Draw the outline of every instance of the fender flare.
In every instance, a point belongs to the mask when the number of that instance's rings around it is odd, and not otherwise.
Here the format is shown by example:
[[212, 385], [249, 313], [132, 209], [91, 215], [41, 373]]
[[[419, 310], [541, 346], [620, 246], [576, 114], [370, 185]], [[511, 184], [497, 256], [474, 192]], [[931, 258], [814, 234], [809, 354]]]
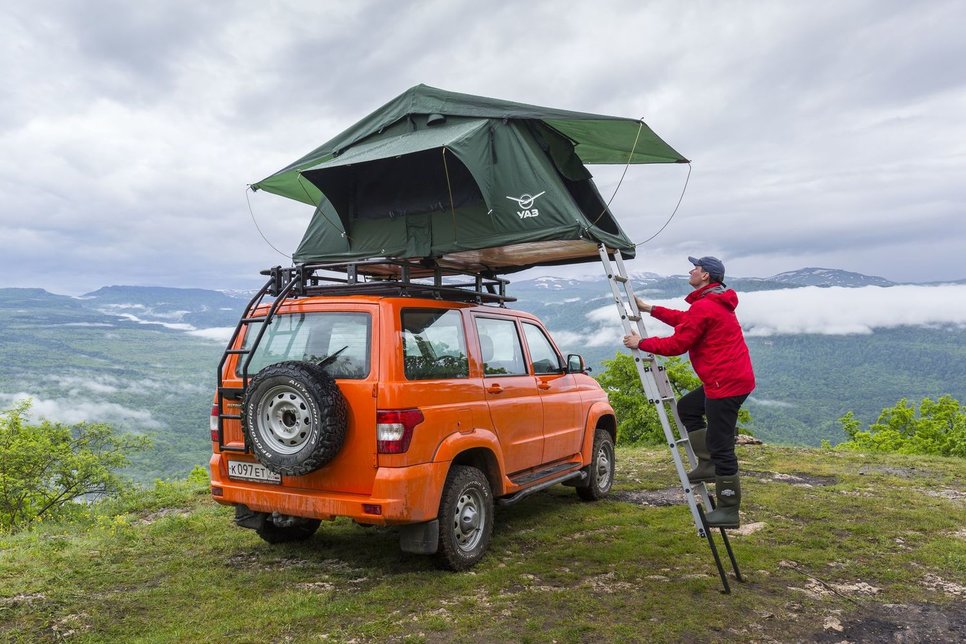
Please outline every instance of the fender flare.
[[492, 430], [481, 428], [476, 428], [471, 432], [455, 432], [445, 437], [438, 446], [433, 458], [433, 463], [451, 463], [467, 451], [477, 449], [484, 450], [494, 461], [482, 470], [489, 480], [495, 497], [502, 495], [506, 470], [499, 439]]
[[607, 401], [599, 401], [592, 404], [588, 411], [581, 451], [582, 454], [588, 455], [592, 452], [595, 431], [601, 419], [609, 416], [613, 419], [612, 423], [613, 427], [607, 426], [606, 429], [611, 433], [611, 437], [616, 445], [617, 440], [616, 433], [616, 416], [614, 410]]

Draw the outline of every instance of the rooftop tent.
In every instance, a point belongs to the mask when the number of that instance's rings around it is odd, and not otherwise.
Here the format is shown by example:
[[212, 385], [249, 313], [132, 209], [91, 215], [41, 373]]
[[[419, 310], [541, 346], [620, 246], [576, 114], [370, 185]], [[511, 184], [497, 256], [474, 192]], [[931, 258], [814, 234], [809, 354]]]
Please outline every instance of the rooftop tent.
[[580, 262], [597, 258], [597, 244], [602, 242], [632, 258], [635, 249], [606, 206], [584, 163], [662, 163], [688, 161], [661, 140], [642, 121], [551, 109], [449, 92], [422, 85], [412, 88], [333, 139], [252, 187], [308, 203], [317, 208], [293, 259], [298, 263], [347, 261], [372, 257], [431, 258], [444, 265], [466, 270], [505, 273], [540, 265]]

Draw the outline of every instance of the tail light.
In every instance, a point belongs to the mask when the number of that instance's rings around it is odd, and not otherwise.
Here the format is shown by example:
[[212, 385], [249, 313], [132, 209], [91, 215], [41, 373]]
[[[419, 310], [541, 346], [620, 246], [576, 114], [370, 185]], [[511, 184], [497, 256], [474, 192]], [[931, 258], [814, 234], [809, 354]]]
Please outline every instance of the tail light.
[[423, 413], [418, 409], [406, 409], [402, 410], [376, 410], [377, 452], [384, 454], [398, 454], [407, 452], [413, 435], [414, 428], [424, 420]]
[[210, 417], [210, 435], [213, 442], [219, 442], [219, 423], [220, 409], [217, 403], [212, 405]]

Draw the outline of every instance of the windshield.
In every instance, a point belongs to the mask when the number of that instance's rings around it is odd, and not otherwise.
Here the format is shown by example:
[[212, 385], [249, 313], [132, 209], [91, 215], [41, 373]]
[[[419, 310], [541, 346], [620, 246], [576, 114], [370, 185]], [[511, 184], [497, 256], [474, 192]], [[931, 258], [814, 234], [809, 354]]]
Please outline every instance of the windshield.
[[[366, 377], [370, 370], [371, 319], [368, 313], [348, 312], [322, 312], [278, 315], [272, 320], [252, 358], [248, 371], [248, 376], [253, 376], [266, 366], [280, 362], [293, 360], [313, 362], [320, 365], [328, 374], [337, 379], [361, 379]], [[251, 324], [246, 335], [244, 347], [249, 348], [260, 328], [260, 324]], [[240, 377], [247, 355], [241, 354], [236, 369], [236, 375]]]

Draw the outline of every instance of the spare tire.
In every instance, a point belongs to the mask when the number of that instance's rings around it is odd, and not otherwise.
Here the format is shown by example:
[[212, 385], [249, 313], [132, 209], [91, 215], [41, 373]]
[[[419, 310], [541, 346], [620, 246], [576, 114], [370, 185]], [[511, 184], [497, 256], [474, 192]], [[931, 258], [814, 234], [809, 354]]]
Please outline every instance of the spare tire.
[[257, 460], [269, 469], [283, 475], [296, 476], [306, 474], [318, 469], [333, 459], [342, 447], [345, 438], [347, 421], [347, 407], [344, 397], [332, 377], [316, 365], [308, 362], [288, 361], [267, 366], [252, 379], [243, 401], [241, 422]]

